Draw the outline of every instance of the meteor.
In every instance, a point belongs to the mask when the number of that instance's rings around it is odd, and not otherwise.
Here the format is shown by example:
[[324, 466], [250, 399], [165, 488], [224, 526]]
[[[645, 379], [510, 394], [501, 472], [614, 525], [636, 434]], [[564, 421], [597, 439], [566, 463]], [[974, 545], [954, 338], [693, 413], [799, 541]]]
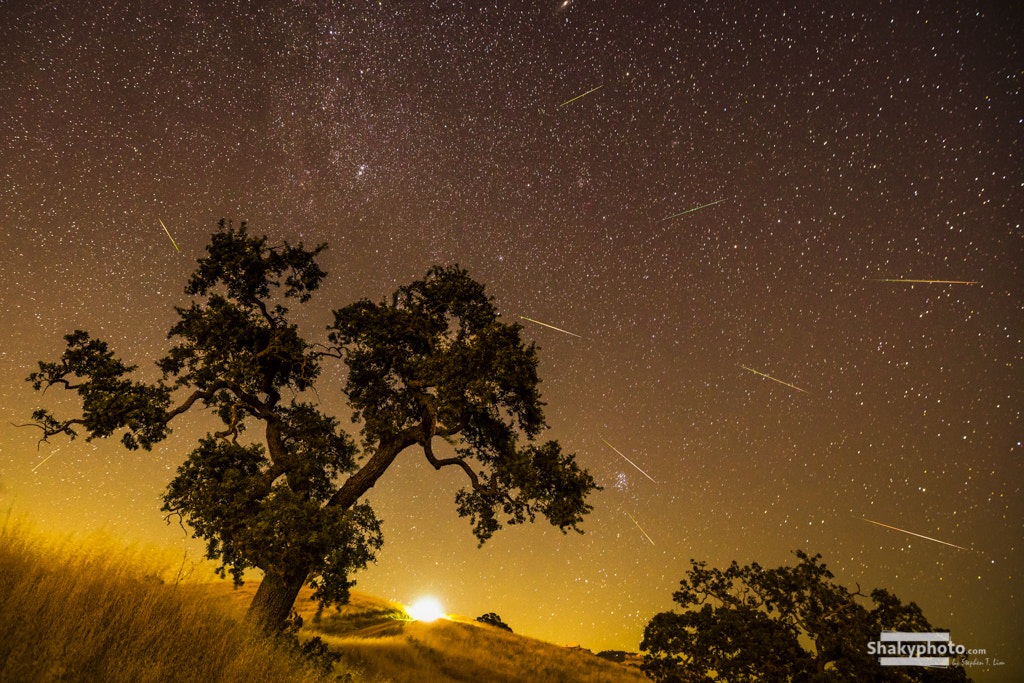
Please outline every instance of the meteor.
[[582, 338], [581, 335], [575, 334], [561, 329], [545, 323], [528, 318], [524, 316], [518, 316], [522, 319], [538, 324], [542, 325], [571, 336]]
[[940, 280], [901, 279], [872, 279], [872, 281], [881, 282], [897, 282], [920, 283], [949, 284], [965, 284], [969, 285], [978, 284], [978, 281], [962, 281]]
[[180, 249], [178, 248], [169, 231], [166, 226], [159, 217], [158, 220], [167, 234], [172, 243], [176, 250], [180, 253]]
[[690, 209], [659, 220], [656, 222], [660, 222], [683, 215], [720, 203], [725, 201], [729, 198], [723, 198], [723, 199]]
[[624, 455], [602, 437], [598, 437], [614, 451], [638, 470], [654, 483], [657, 484], [658, 482], [651, 477], [643, 470]]
[[795, 389], [804, 393], [811, 393], [794, 385], [784, 382], [759, 371], [740, 365], [739, 367], [784, 385], [791, 388]]
[[624, 514], [626, 514], [643, 534], [652, 545], [655, 545], [653, 540], [651, 538], [642, 528], [636, 520], [627, 512], [623, 510]]
[[577, 100], [603, 87], [603, 83], [602, 85], [596, 87], [582, 94], [563, 103], [557, 106], [560, 107], [565, 106], [565, 105]]
[[942, 544], [963, 550], [968, 550], [968, 549], [957, 545], [936, 539], [902, 529], [870, 520], [865, 518], [861, 517], [862, 520], [879, 526], [898, 531], [918, 537], [938, 543]]
[[55, 451], [40, 462], [34, 467], [31, 470], [34, 474], [39, 467], [40, 467], [57, 453], [57, 451]]

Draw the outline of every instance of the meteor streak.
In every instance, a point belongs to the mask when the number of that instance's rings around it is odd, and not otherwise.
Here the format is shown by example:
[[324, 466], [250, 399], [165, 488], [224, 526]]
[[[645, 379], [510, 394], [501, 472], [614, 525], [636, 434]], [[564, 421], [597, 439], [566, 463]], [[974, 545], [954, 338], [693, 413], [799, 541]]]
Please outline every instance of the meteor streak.
[[963, 550], [968, 550], [968, 549], [957, 545], [936, 539], [902, 529], [870, 520], [865, 518], [861, 517], [862, 520], [879, 526], [898, 531], [918, 537], [938, 543], [942, 544]]
[[645, 476], [657, 485], [658, 482], [651, 477], [647, 473], [634, 463], [617, 449], [608, 442], [602, 437], [598, 437], [614, 451], [633, 466]]
[[575, 337], [582, 338], [581, 335], [575, 334], [561, 329], [545, 323], [528, 318], [524, 316], [518, 316], [522, 319], [538, 324], [548, 327], [555, 330]]
[[159, 217], [158, 220], [167, 234], [172, 243], [176, 250], [180, 253], [180, 249], [178, 248], [169, 231], [166, 226]]
[[920, 283], [952, 284], [966, 284], [970, 285], [979, 283], [976, 281], [962, 281], [940, 280], [903, 279], [872, 279], [872, 281], [881, 282], [897, 282]]
[[603, 87], [603, 83], [602, 85], [596, 87], [582, 94], [563, 103], [557, 106], [560, 107], [565, 106], [565, 105], [577, 100]]
[[37, 469], [41, 466], [51, 458], [58, 452], [56, 450], [40, 462], [34, 467], [32, 468], [32, 472], [35, 473]]
[[739, 367], [784, 385], [791, 388], [795, 389], [804, 393], [811, 393], [794, 385], [784, 382], [759, 371], [740, 365]]
[[660, 222], [696, 211], [725, 201], [729, 198], [723, 198], [723, 199], [690, 209], [659, 220], [658, 222]]
[[651, 538], [642, 528], [636, 520], [627, 512], [623, 510], [624, 514], [626, 514], [643, 534], [652, 545], [655, 545], [653, 540]]

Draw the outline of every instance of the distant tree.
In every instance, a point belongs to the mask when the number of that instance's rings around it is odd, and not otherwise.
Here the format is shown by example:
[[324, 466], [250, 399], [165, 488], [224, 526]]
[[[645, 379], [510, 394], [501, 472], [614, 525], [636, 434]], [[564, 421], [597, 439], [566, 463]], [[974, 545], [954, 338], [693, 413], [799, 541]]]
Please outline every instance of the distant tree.
[[[362, 497], [406, 449], [417, 446], [434, 468], [453, 467], [463, 470], [469, 484], [456, 495], [458, 514], [468, 518], [481, 545], [505, 523], [533, 522], [538, 512], [563, 531], [574, 530], [591, 508], [585, 499], [598, 486], [555, 441], [536, 442], [545, 426], [538, 387], [536, 348], [521, 341], [519, 325], [502, 323], [484, 288], [456, 266], [431, 268], [424, 279], [399, 288], [386, 302], [359, 301], [334, 311], [325, 344], [304, 340], [283, 302], [308, 303], [326, 274], [315, 261], [326, 246], [267, 245], [267, 238], [250, 236], [244, 223], [236, 230], [222, 221], [184, 291], [199, 300], [176, 310], [179, 320], [170, 328], [171, 349], [157, 364], [164, 377], [153, 384], [128, 378], [137, 367], [118, 360], [105, 343], [80, 330], [66, 335], [67, 348], [58, 362], [41, 362], [28, 379], [37, 390], [57, 385], [77, 392], [82, 401], [81, 416], [60, 420], [44, 408], [34, 411], [33, 420], [46, 437], [83, 430], [89, 440], [124, 430], [121, 440], [127, 449], [149, 449], [169, 435], [171, 420], [195, 408], [215, 413], [224, 427], [200, 440], [167, 488], [162, 510], [179, 517], [207, 542], [207, 555], [239, 583], [246, 568], [263, 569], [264, 578], [249, 609], [249, 617], [268, 631], [284, 625], [300, 588], [308, 582], [323, 605], [347, 600], [351, 574], [371, 561], [383, 542], [379, 520]], [[315, 392], [326, 360], [348, 366], [343, 392], [353, 420], [362, 425], [358, 447], [322, 407], [336, 402]], [[432, 449], [437, 438], [453, 445], [455, 457], [437, 458]]]
[[[866, 597], [859, 588], [853, 592], [832, 582], [834, 576], [820, 560], [822, 555], [812, 557], [799, 550], [795, 554], [800, 561], [795, 567], [763, 568], [756, 563], [741, 568], [735, 561], [724, 571], [706, 568], [706, 563], [691, 560], [691, 568], [672, 599], [686, 611], [657, 613], [646, 627], [640, 649], [646, 652], [642, 668], [652, 680], [667, 682], [713, 681], [732, 682], [764, 681], [795, 682], [857, 681], [884, 682], [969, 682], [962, 667], [935, 669], [919, 667], [882, 667], [868, 649], [868, 643], [879, 639], [882, 630], [925, 632], [934, 630], [915, 603], [904, 604], [885, 590], [877, 589]], [[870, 599], [870, 609], [856, 600]]]
[[476, 621], [503, 629], [511, 633], [512, 629], [506, 624], [502, 620], [498, 614], [492, 612], [483, 615], [477, 618]]

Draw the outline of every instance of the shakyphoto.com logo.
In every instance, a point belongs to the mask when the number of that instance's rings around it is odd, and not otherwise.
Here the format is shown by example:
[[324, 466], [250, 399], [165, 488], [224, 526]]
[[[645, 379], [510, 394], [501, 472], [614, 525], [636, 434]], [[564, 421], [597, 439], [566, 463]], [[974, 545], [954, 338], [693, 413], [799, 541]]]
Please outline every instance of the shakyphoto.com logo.
[[968, 654], [966, 646], [953, 643], [948, 632], [914, 632], [882, 631], [879, 641], [868, 642], [868, 654], [879, 656], [879, 664], [883, 666], [910, 666], [949, 667], [952, 659], [957, 659]]

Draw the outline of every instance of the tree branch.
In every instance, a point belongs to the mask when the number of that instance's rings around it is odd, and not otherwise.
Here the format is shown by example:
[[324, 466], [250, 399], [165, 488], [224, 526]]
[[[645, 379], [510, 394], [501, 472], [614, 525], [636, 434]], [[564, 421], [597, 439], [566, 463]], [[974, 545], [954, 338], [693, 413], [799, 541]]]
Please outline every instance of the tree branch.
[[178, 522], [183, 531], [187, 538], [188, 533], [183, 524], [183, 517], [180, 511], [181, 508], [171, 508], [167, 515], [163, 517], [164, 521], [168, 524], [170, 523], [169, 518], [173, 515], [178, 517]]
[[247, 392], [240, 387], [237, 383], [224, 381], [224, 387], [230, 390], [244, 403], [246, 408], [253, 416], [266, 421], [277, 419], [277, 416], [273, 409], [268, 409], [267, 404], [260, 400], [254, 395]]
[[845, 609], [856, 605], [854, 598], [858, 596], [863, 597], [868, 597], [861, 592], [861, 588], [858, 582], [857, 587], [857, 591], [852, 593], [848, 593], [850, 601], [845, 603], [830, 611], [821, 616], [821, 620], [827, 619], [833, 616], [839, 612]]
[[423, 419], [421, 425], [422, 437], [418, 440], [429, 463], [438, 471], [444, 466], [457, 465], [461, 467], [470, 479], [473, 489], [483, 495], [494, 496], [498, 494], [497, 488], [493, 486], [485, 486], [481, 484], [478, 476], [467, 462], [460, 458], [449, 458], [440, 460], [435, 457], [432, 450], [432, 436], [437, 435], [445, 437], [460, 432], [465, 422], [465, 415], [461, 416], [460, 424], [451, 429], [438, 431], [437, 406], [437, 398], [428, 392], [419, 389], [425, 385], [421, 382], [408, 381], [407, 386], [410, 392], [420, 402], [424, 409]]
[[[76, 390], [82, 387], [82, 384], [72, 384], [61, 376], [57, 378], [46, 380], [45, 386], [42, 389], [42, 394], [45, 395], [47, 389], [56, 384], [63, 384], [66, 389], [71, 390]], [[66, 371], [70, 373], [70, 370]]]
[[324, 351], [313, 351], [312, 354], [316, 360], [321, 357], [332, 357], [341, 360], [344, 358], [341, 347], [331, 347], [321, 343], [317, 342], [310, 346], [311, 350], [317, 347], [323, 347]]
[[179, 406], [167, 412], [165, 423], [177, 416], [189, 410], [196, 401], [201, 399], [209, 401], [220, 389], [228, 388], [228, 383], [224, 380], [217, 380], [208, 390], [198, 390], [194, 392]]
[[460, 417], [459, 422], [454, 426], [448, 429], [437, 429], [437, 423], [435, 420], [435, 425], [434, 434], [439, 437], [446, 438], [462, 432], [465, 428], [468, 421], [466, 415], [462, 414]]
[[74, 438], [77, 434], [70, 429], [73, 424], [85, 425], [85, 421], [81, 419], [71, 419], [63, 422], [59, 422], [51, 416], [47, 415], [41, 422], [37, 422], [22, 424], [16, 424], [11, 422], [12, 426], [19, 427], [30, 427], [34, 426], [43, 430], [43, 436], [37, 443], [37, 451], [43, 443], [49, 443], [48, 438], [56, 434], [65, 433]]
[[460, 413], [458, 423], [454, 427], [438, 429], [440, 422], [437, 416], [437, 397], [421, 389], [427, 386], [424, 382], [409, 380], [406, 385], [410, 392], [423, 406], [425, 413], [422, 425], [424, 432], [428, 437], [436, 435], [445, 438], [458, 434], [464, 429], [469, 420], [464, 410]]
[[390, 466], [401, 451], [419, 441], [417, 430], [405, 429], [394, 437], [381, 442], [376, 452], [361, 469], [348, 478], [328, 502], [326, 506], [337, 506], [346, 510], [356, 503], [363, 494], [370, 489]]
[[272, 329], [277, 329], [278, 325], [278, 321], [270, 314], [264, 302], [260, 298], [255, 298], [255, 302], [262, 314], [269, 324]]
[[227, 436], [232, 435], [232, 443], [237, 445], [237, 441], [239, 432], [238, 425], [240, 421], [237, 410], [239, 406], [246, 408], [245, 404], [237, 402], [231, 405], [230, 413], [231, 415], [231, 422], [226, 430], [216, 432], [213, 436], [227, 442]]
[[485, 486], [481, 484], [477, 475], [466, 461], [460, 458], [455, 458], [437, 459], [432, 452], [431, 439], [428, 437], [420, 442], [428, 461], [436, 470], [440, 470], [443, 466], [456, 465], [460, 465], [469, 478], [474, 489], [483, 495], [490, 496], [494, 496], [498, 495], [498, 491], [496, 487], [492, 486]]

